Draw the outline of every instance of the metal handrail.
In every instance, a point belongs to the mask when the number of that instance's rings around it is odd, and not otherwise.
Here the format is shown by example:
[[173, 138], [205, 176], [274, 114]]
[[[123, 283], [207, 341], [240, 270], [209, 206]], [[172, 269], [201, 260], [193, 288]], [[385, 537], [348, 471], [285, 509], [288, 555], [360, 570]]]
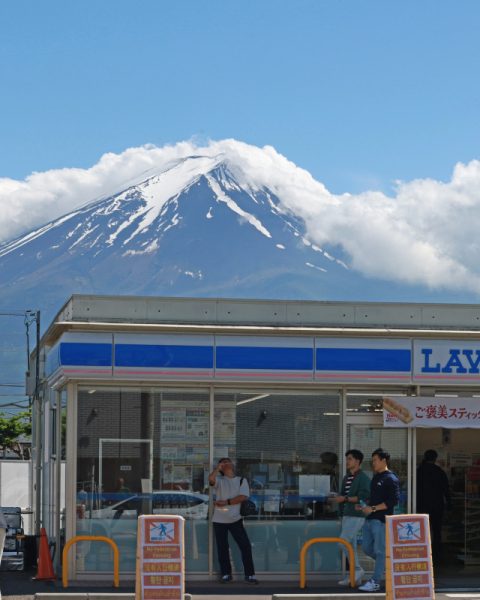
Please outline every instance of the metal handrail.
[[117, 544], [108, 537], [102, 536], [79, 535], [72, 538], [66, 542], [62, 555], [62, 581], [63, 587], [68, 587], [68, 552], [71, 546], [81, 541], [99, 541], [107, 543], [112, 547], [114, 563], [114, 587], [119, 587], [119, 552]]
[[355, 559], [352, 545], [347, 541], [338, 537], [322, 537], [318, 538], [312, 538], [303, 544], [300, 553], [300, 588], [303, 589], [306, 587], [306, 555], [308, 550], [313, 544], [320, 543], [336, 543], [343, 544], [347, 549], [349, 556], [349, 573], [350, 587], [355, 587]]

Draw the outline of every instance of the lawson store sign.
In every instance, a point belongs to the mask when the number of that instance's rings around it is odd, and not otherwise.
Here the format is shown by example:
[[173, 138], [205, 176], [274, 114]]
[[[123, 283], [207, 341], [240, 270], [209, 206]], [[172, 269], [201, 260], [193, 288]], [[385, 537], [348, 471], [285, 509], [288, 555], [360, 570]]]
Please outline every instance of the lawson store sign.
[[472, 383], [480, 381], [480, 342], [476, 342], [460, 340], [439, 341], [413, 340], [413, 355], [414, 359], [413, 370], [413, 375], [416, 381], [425, 382], [446, 382], [450, 381]]
[[480, 384], [480, 341], [371, 338], [351, 338], [308, 336], [209, 335], [66, 332], [47, 354], [46, 374], [51, 383], [67, 378], [82, 379], [203, 380], [270, 381], [350, 383], [449, 384]]

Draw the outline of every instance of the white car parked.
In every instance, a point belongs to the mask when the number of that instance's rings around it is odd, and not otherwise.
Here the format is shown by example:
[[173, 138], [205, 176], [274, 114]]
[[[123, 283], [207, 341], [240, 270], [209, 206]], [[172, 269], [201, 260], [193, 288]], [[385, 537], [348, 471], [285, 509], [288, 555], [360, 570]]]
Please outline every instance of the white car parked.
[[104, 508], [91, 510], [91, 519], [135, 519], [141, 514], [151, 510], [152, 514], [172, 514], [179, 515], [187, 519], [206, 519], [208, 516], [208, 503], [209, 499], [208, 495], [190, 491], [170, 490], [163, 490], [159, 491], [155, 491], [151, 494], [134, 494], [126, 496], [120, 501]]

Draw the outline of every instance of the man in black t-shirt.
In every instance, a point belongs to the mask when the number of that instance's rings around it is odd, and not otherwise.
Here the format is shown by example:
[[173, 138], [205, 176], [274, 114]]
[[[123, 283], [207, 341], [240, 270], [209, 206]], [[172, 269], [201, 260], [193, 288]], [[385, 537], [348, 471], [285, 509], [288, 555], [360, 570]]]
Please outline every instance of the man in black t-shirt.
[[399, 503], [399, 481], [396, 475], [388, 469], [388, 465], [390, 458], [390, 454], [379, 447], [372, 454], [372, 466], [374, 475], [371, 481], [369, 504], [360, 509], [366, 517], [363, 532], [362, 548], [365, 553], [375, 560], [375, 568], [371, 579], [357, 589], [363, 592], [378, 592], [385, 573], [385, 515], [393, 515], [394, 507]]

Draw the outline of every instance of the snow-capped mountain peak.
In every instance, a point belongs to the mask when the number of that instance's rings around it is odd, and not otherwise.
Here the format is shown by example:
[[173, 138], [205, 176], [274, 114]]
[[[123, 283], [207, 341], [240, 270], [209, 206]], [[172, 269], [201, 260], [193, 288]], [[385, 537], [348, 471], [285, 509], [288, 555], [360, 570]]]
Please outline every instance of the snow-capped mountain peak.
[[[235, 290], [246, 290], [241, 295], [265, 296], [268, 283], [290, 287], [295, 281], [312, 278], [312, 272], [333, 276], [346, 270], [342, 257], [335, 257], [335, 250], [322, 248], [309, 240], [303, 222], [267, 182], [276, 180], [277, 189], [281, 179], [272, 167], [258, 168], [248, 148], [236, 143], [204, 154], [176, 157], [142, 170], [141, 177], [129, 177], [129, 185], [108, 196], [104, 196], [0, 247], [0, 280], [9, 291], [47, 286], [50, 294], [58, 286], [63, 297], [73, 292], [172, 294], [179, 293], [218, 294], [230, 289], [230, 295], [236, 295]], [[274, 163], [277, 157], [267, 152], [268, 161]], [[284, 173], [283, 186], [292, 185]]]
[[[324, 186], [269, 147], [258, 148], [229, 139], [200, 148], [186, 143], [171, 147], [136, 149], [135, 153], [127, 151], [121, 155], [106, 155], [88, 174], [88, 195], [77, 198], [72, 210], [0, 246], [0, 300], [3, 306], [39, 306], [51, 314], [71, 293], [220, 296], [265, 298], [342, 299], [355, 297], [365, 299], [400, 299], [410, 292], [389, 281], [372, 284], [358, 271], [350, 268], [350, 257], [343, 248], [348, 248], [350, 228], [342, 227], [341, 212], [349, 209], [348, 200], [339, 208], [340, 199], [328, 193]], [[359, 231], [368, 231], [368, 212], [357, 211]], [[101, 172], [109, 172], [109, 186], [94, 184], [101, 179]], [[346, 243], [329, 244], [331, 230]], [[65, 195], [72, 194], [64, 178], [59, 188]]]

